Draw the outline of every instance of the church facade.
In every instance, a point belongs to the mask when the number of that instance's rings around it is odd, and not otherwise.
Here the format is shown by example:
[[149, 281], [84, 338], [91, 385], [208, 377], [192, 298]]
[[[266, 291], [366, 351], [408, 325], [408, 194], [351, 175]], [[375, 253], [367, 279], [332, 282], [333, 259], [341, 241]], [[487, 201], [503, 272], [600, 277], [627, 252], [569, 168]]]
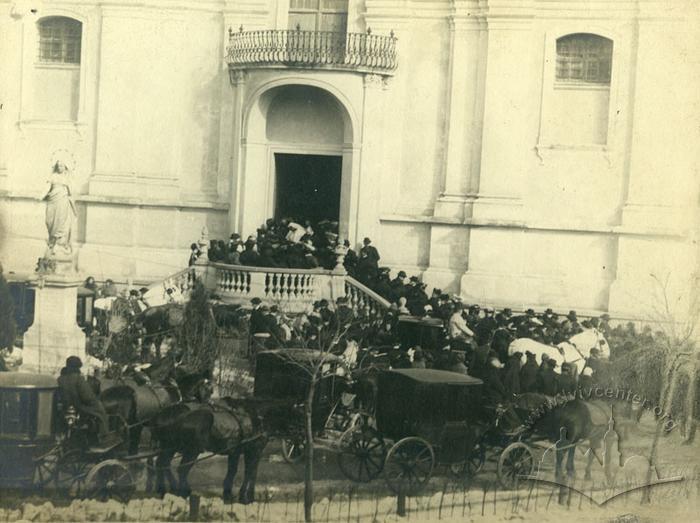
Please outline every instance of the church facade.
[[675, 0], [235, 0], [0, 1], [0, 257], [6, 270], [27, 271], [45, 247], [44, 204], [38, 200], [55, 150], [64, 149], [74, 158], [74, 199], [78, 216], [73, 235], [81, 273], [103, 279], [146, 281], [161, 278], [185, 266], [190, 245], [206, 225], [211, 238], [253, 234], [266, 218], [287, 215], [338, 221], [341, 236], [356, 245], [368, 235], [383, 256], [379, 264], [421, 275], [428, 285], [461, 294], [467, 301], [513, 307], [554, 307], [640, 316], [657, 281], [667, 281], [682, 294], [698, 263], [699, 196], [697, 162], [699, 90], [697, 3]]

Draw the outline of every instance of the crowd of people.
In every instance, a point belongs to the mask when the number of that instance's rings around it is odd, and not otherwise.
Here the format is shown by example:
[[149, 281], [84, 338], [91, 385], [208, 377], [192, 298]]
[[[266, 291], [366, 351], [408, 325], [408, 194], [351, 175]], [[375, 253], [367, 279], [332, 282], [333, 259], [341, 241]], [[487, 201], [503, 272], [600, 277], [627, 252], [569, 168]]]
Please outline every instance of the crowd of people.
[[[338, 230], [338, 223], [325, 220], [314, 224], [307, 220], [303, 226], [290, 217], [280, 220], [268, 219], [257, 231], [256, 235], [250, 235], [244, 241], [239, 233], [232, 233], [227, 241], [221, 240], [211, 240], [207, 250], [207, 256], [210, 261], [236, 265], [255, 266], [260, 267], [312, 269], [316, 268], [333, 269], [336, 264], [336, 249], [339, 245]], [[189, 264], [193, 265], [202, 254], [201, 247], [196, 243], [192, 243]], [[349, 248], [349, 241], [340, 242]]]

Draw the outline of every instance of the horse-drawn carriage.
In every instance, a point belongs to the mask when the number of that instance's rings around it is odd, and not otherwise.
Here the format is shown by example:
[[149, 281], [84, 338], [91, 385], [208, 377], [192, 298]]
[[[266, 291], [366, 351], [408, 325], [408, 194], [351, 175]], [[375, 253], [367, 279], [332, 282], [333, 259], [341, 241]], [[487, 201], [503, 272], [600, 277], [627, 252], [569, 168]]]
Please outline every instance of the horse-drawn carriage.
[[254, 396], [259, 399], [276, 401], [281, 400], [289, 401], [292, 414], [286, 433], [282, 435], [282, 449], [285, 460], [291, 463], [302, 461], [305, 442], [304, 419], [304, 406], [308, 399], [309, 388], [315, 373], [314, 394], [312, 405], [312, 429], [315, 435], [314, 445], [327, 450], [337, 450], [344, 433], [362, 421], [363, 413], [353, 407], [353, 397], [350, 393], [350, 374], [342, 358], [333, 354], [307, 349], [278, 349], [258, 353], [256, 357]]
[[485, 455], [480, 445], [482, 436], [488, 427], [481, 406], [482, 381], [466, 375], [445, 371], [421, 369], [384, 370], [379, 377], [377, 395], [376, 428], [364, 426], [352, 432], [350, 441], [342, 448], [341, 459], [344, 468], [357, 471], [357, 475], [369, 481], [383, 473], [386, 483], [393, 492], [414, 496], [428, 481], [436, 465], [447, 465], [453, 473], [472, 474], [481, 469]]
[[96, 435], [91, 419], [82, 418], [72, 407], [61, 405], [56, 380], [50, 376], [17, 372], [0, 374], [0, 442], [3, 458], [0, 464], [0, 481], [4, 487], [13, 488], [59, 489], [73, 496], [127, 498], [136, 490], [132, 463], [144, 456], [127, 456], [116, 447], [93, 451]]

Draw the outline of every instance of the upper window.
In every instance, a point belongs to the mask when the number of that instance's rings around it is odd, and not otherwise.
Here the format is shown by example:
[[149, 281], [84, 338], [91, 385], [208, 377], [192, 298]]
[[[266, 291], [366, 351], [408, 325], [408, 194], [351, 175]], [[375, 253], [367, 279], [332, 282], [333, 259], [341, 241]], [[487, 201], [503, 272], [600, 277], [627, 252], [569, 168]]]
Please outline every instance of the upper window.
[[347, 28], [348, 0], [290, 0], [289, 17], [289, 29], [296, 29], [298, 26], [300, 30], [314, 31], [327, 31], [345, 33]]
[[557, 39], [557, 45], [556, 80], [561, 82], [586, 84], [609, 85], [611, 78], [611, 72], [613, 41], [607, 38], [592, 34], [580, 33], [567, 35]]
[[39, 21], [39, 44], [38, 61], [42, 63], [69, 64], [80, 65], [81, 45], [82, 23], [76, 20], [65, 17], [48, 17]]

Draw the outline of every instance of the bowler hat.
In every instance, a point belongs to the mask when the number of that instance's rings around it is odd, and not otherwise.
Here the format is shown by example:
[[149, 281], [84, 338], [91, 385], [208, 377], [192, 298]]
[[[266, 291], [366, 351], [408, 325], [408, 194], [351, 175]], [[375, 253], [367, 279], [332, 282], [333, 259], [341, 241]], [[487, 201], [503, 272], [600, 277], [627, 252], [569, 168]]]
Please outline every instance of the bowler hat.
[[577, 314], [575, 310], [570, 310], [567, 316], [568, 319], [572, 319], [573, 320], [577, 319]]
[[398, 277], [401, 278], [405, 278], [407, 275], [405, 271], [402, 270], [398, 272]]

